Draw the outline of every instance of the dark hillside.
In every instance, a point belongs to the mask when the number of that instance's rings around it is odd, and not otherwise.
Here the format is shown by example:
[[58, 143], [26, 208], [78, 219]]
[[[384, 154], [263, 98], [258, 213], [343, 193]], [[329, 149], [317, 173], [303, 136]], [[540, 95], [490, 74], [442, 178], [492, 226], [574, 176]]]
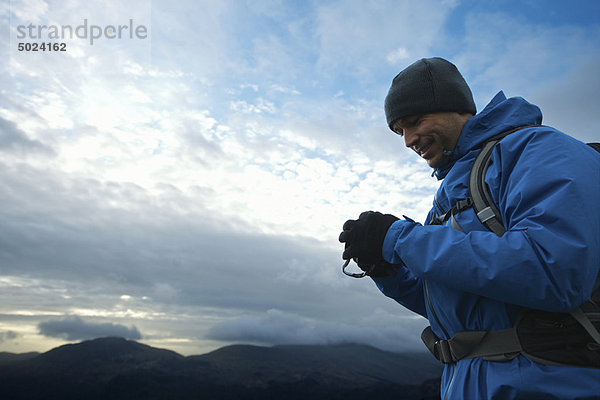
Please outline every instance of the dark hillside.
[[173, 352], [118, 338], [104, 338], [59, 347], [42, 354], [13, 355], [0, 354], [0, 398], [4, 400], [17, 399], [158, 399], [342, 399], [439, 399], [439, 378], [441, 367], [430, 355], [424, 353], [396, 354], [361, 345], [317, 346], [286, 346], [264, 347], [239, 345], [225, 347], [204, 355], [185, 357]]

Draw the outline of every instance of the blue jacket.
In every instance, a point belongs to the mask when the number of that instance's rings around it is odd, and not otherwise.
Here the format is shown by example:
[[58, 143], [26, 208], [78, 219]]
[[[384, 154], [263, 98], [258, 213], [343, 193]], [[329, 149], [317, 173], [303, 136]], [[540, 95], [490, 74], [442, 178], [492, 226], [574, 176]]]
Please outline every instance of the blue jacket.
[[[391, 226], [384, 241], [383, 256], [390, 263], [402, 265], [395, 277], [373, 278], [381, 291], [409, 309], [427, 318], [434, 332], [439, 338], [448, 339], [458, 332], [472, 330], [498, 330], [512, 327], [522, 307], [561, 312], [567, 312], [589, 299], [597, 280], [600, 266], [600, 157], [596, 151], [577, 140], [550, 127], [531, 127], [509, 135], [495, 146], [486, 178], [491, 194], [501, 213], [507, 231], [501, 238], [489, 231], [479, 222], [471, 208], [455, 216], [464, 233], [447, 225], [424, 225], [400, 219]], [[478, 358], [462, 360], [445, 366], [442, 378], [442, 398], [455, 399], [580, 399], [600, 398], [600, 369], [540, 365], [520, 355], [510, 362], [489, 362]], [[441, 210], [435, 205], [427, 217], [447, 211], [459, 200], [468, 197], [468, 175], [478, 150], [474, 148], [490, 137], [514, 127], [541, 123], [542, 117], [540, 109], [521, 98], [507, 99], [501, 91], [481, 113], [469, 119], [463, 128], [450, 163], [435, 174], [443, 180], [436, 196]]]

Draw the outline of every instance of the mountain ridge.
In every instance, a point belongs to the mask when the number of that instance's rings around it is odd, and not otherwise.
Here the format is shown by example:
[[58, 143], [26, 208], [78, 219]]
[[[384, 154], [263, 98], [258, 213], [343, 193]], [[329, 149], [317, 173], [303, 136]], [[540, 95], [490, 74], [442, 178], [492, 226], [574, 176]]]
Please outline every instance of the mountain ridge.
[[100, 338], [73, 344], [63, 345], [41, 354], [30, 353], [26, 356], [0, 352], [0, 398], [7, 399], [39, 398], [58, 399], [80, 398], [85, 393], [85, 399], [108, 398], [148, 399], [171, 398], [197, 398], [192, 393], [202, 393], [204, 398], [227, 399], [249, 399], [280, 396], [284, 398], [343, 398], [349, 400], [379, 393], [377, 399], [393, 398], [389, 393], [404, 394], [406, 399], [424, 399], [440, 388], [438, 382], [442, 367], [427, 353], [391, 353], [366, 345], [346, 344], [327, 346], [286, 345], [269, 347], [246, 345], [229, 345], [202, 355], [184, 356], [170, 350], [157, 348], [122, 338]]

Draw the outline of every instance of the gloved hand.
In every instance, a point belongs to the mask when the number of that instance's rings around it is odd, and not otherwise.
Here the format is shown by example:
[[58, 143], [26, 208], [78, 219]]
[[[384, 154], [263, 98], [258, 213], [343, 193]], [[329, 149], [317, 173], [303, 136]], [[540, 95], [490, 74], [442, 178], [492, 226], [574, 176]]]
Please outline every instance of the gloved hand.
[[339, 237], [339, 241], [345, 244], [345, 249], [341, 258], [346, 259], [356, 258], [359, 265], [370, 265], [377, 264], [383, 261], [382, 248], [385, 237], [389, 228], [398, 218], [389, 214], [383, 214], [379, 212], [369, 211], [361, 213], [358, 220], [349, 220], [344, 223], [342, 232]]
[[359, 268], [363, 271], [369, 276], [373, 278], [394, 275], [396, 274], [399, 267], [399, 265], [394, 265], [382, 260], [375, 264], [368, 265], [366, 264], [358, 264]]

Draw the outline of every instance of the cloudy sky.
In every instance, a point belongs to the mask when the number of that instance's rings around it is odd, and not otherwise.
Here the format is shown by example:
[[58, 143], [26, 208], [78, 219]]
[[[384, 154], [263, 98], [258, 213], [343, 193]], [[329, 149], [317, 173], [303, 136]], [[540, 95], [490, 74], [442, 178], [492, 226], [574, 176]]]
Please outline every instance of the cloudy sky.
[[[340, 272], [342, 247], [336, 240], [343, 222], [365, 210], [374, 209], [423, 220], [438, 184], [425, 163], [404, 147], [401, 139], [387, 131], [382, 105], [392, 79], [403, 68], [421, 57], [442, 56], [456, 63], [471, 86], [479, 110], [501, 89], [509, 96], [522, 96], [543, 108], [546, 122], [584, 141], [600, 140], [600, 1], [453, 0], [378, 1], [178, 0], [83, 1], [1, 0], [0, 92], [0, 352], [44, 351], [64, 343], [114, 334], [187, 354], [200, 354], [231, 343], [276, 344], [321, 344], [353, 341], [391, 350], [422, 350], [419, 335], [426, 323], [379, 293], [372, 281], [347, 278]], [[27, 44], [65, 43], [65, 51], [27, 51]]]

